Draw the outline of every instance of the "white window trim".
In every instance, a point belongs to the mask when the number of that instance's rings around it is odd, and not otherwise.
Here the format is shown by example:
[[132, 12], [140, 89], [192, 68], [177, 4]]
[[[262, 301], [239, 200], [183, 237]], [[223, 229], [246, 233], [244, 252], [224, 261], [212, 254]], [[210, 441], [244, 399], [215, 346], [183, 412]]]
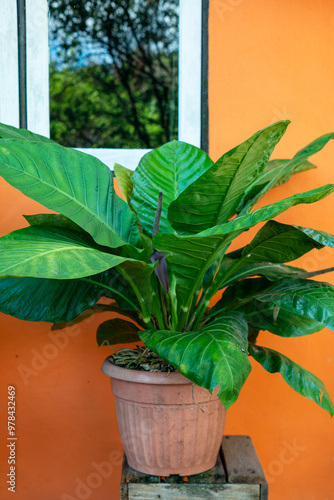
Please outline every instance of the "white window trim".
[[[179, 139], [199, 147], [201, 143], [201, 104], [202, 38], [202, 0], [180, 0], [179, 61]], [[27, 128], [33, 132], [49, 137], [49, 61], [48, 38], [48, 13], [47, 0], [26, 0], [27, 80]], [[17, 23], [16, 0], [0, 0], [0, 122], [19, 127], [17, 33]], [[79, 149], [84, 152], [97, 157], [112, 169], [115, 162], [134, 170], [142, 156], [150, 150], [146, 149]]]
[[16, 1], [0, 0], [0, 90], [0, 121], [4, 123], [19, 127], [19, 87], [18, 64], [18, 48], [17, 25], [17, 18]]

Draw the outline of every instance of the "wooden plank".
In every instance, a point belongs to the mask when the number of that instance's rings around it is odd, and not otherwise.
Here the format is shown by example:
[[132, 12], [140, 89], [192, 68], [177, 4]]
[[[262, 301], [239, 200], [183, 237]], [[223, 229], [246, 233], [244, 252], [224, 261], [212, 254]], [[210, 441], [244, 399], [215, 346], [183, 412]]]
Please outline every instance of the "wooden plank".
[[211, 485], [206, 485], [184, 484], [180, 485], [174, 484], [156, 484], [152, 485], [144, 484], [128, 484], [128, 500], [189, 500], [190, 497], [193, 500], [259, 500], [260, 490], [259, 485], [249, 484], [226, 484], [228, 483], [215, 486]]
[[121, 484], [121, 500], [185, 500], [191, 498], [195, 500], [209, 499], [214, 500], [218, 499], [231, 500], [268, 500], [268, 486], [261, 466], [252, 442], [250, 436], [224, 436], [221, 451], [217, 459], [216, 465], [209, 471], [186, 478], [174, 475], [164, 478], [149, 475], [138, 472], [129, 467], [124, 456]]
[[222, 447], [227, 475], [227, 481], [230, 483], [245, 483], [249, 484], [262, 483], [266, 483], [265, 476], [251, 439], [249, 436], [224, 436], [222, 442]]
[[269, 493], [268, 488], [268, 484], [267, 482], [265, 483], [260, 484], [260, 500], [268, 500], [268, 495]]

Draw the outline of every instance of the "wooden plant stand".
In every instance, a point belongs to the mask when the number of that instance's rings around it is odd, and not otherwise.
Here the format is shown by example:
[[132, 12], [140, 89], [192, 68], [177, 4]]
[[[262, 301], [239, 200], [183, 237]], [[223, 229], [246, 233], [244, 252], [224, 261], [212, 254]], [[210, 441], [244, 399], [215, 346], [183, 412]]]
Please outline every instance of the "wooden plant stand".
[[251, 439], [249, 436], [224, 436], [215, 467], [206, 472], [188, 477], [170, 476], [165, 478], [139, 473], [128, 466], [125, 455], [123, 465], [121, 483], [121, 500], [198, 500], [207, 499], [216, 500], [220, 499], [231, 500], [268, 500], [268, 485]]

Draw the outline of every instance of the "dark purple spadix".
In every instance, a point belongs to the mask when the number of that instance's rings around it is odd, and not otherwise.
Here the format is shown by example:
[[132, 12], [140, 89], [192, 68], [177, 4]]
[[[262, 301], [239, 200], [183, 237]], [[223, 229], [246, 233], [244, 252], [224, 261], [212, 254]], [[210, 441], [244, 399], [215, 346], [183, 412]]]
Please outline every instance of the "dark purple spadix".
[[153, 263], [157, 261], [158, 261], [158, 265], [154, 269], [157, 277], [164, 290], [165, 290], [167, 294], [169, 290], [169, 279], [167, 269], [167, 265], [166, 261], [165, 254], [156, 250], [155, 250], [151, 256], [149, 260]]

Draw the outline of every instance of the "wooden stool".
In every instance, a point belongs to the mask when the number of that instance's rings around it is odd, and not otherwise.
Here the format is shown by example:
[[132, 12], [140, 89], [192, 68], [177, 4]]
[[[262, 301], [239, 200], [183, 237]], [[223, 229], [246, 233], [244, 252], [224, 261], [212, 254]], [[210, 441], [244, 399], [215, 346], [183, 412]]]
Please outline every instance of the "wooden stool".
[[172, 476], [164, 478], [152, 476], [135, 471], [129, 467], [124, 456], [121, 484], [121, 500], [189, 500], [215, 499], [238, 500], [268, 500], [268, 485], [251, 439], [249, 436], [224, 436], [215, 467], [206, 472], [188, 477]]

